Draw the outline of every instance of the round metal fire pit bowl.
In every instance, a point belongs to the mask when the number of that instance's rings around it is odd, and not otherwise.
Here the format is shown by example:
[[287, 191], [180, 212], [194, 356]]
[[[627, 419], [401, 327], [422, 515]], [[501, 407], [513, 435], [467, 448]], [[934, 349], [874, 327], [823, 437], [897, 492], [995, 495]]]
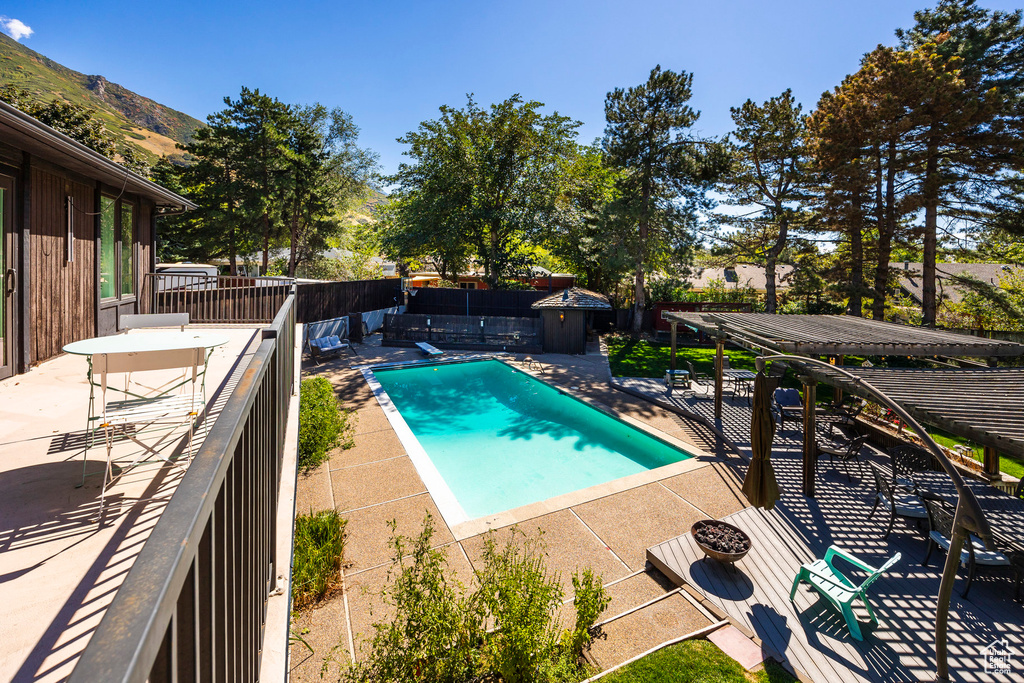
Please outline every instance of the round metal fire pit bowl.
[[[697, 545], [706, 555], [720, 562], [732, 564], [741, 559], [749, 552], [751, 545], [751, 541], [748, 535], [738, 528], [730, 524], [716, 520], [700, 520], [692, 525], [691, 529], [691, 533]], [[706, 545], [697, 539], [697, 532], [706, 527], [715, 527], [728, 529], [739, 534], [745, 542], [747, 548], [740, 552], [730, 553], [718, 551]]]

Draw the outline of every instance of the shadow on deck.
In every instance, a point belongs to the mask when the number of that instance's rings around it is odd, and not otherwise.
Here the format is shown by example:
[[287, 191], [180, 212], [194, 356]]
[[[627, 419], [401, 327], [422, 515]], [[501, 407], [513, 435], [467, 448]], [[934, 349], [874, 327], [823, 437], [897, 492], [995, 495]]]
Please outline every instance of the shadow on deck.
[[[766, 655], [785, 660], [811, 681], [891, 682], [934, 680], [934, 619], [942, 558], [932, 558], [931, 567], [920, 566], [927, 547], [923, 533], [912, 526], [897, 525], [888, 539], [883, 539], [885, 517], [880, 514], [868, 520], [874, 489], [852, 469], [852, 478], [821, 461], [815, 499], [801, 495], [801, 425], [787, 421], [787, 429], [777, 431], [772, 458], [783, 497], [771, 512], [749, 508], [725, 518], [751, 535], [754, 548], [732, 571], [712, 560], [705, 560], [688, 533], [648, 549], [648, 558], [676, 582], [689, 584], [761, 639]], [[960, 597], [965, 573], [962, 569], [951, 602], [949, 621], [949, 667], [953, 681], [1020, 681], [1024, 672], [1024, 607], [1012, 601], [1013, 583], [1009, 570], [979, 573], [967, 601]], [[840, 615], [804, 584], [791, 604], [789, 590], [800, 564], [822, 557], [831, 544], [839, 545], [876, 567], [898, 551], [903, 559], [868, 591], [881, 623], [865, 628], [866, 612], [859, 610], [865, 641], [852, 640]], [[678, 396], [667, 398], [662, 384], [656, 380], [626, 380], [632, 388], [650, 392], [650, 396], [710, 420], [743, 454], [749, 454], [750, 409], [744, 400], [725, 400], [722, 421], [714, 422], [712, 401]], [[1013, 655], [1010, 675], [986, 672], [985, 648], [998, 639], [1005, 639]], [[866, 457], [882, 461], [883, 456], [877, 450]]]

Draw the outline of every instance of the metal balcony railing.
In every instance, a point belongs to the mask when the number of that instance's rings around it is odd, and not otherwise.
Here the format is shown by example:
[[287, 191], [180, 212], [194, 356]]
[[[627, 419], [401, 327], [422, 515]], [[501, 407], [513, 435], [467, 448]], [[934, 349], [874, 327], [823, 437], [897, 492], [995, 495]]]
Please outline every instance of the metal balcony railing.
[[276, 586], [275, 527], [288, 406], [294, 385], [295, 291], [290, 285], [282, 303], [235, 387], [80, 658], [69, 680], [73, 683], [110, 683], [180, 681], [257, 681], [269, 593]]

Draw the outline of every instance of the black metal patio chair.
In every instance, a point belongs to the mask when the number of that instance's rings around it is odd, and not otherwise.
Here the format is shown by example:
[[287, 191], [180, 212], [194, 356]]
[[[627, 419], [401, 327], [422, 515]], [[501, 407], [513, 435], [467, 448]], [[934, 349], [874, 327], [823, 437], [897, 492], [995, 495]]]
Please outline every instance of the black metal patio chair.
[[[928, 550], [921, 566], [926, 566], [934, 549], [938, 547], [948, 552], [954, 524], [954, 513], [941, 498], [924, 495], [923, 502], [926, 508], [929, 527]], [[960, 565], [967, 568], [968, 574], [961, 596], [966, 599], [978, 567], [1011, 567], [1011, 560], [1003, 552], [987, 550], [980, 538], [970, 534], [961, 551]]]
[[873, 506], [868, 518], [872, 518], [876, 511], [880, 507], [888, 512], [889, 518], [883, 538], [887, 538], [893, 528], [896, 517], [913, 520], [917, 526], [928, 518], [928, 513], [924, 505], [918, 497], [902, 490], [897, 490], [890, 478], [876, 463], [868, 461], [867, 463], [872, 473], [875, 489], [875, 497]]
[[893, 476], [893, 483], [897, 486], [902, 488], [908, 492], [916, 493], [917, 489], [914, 476], [918, 473], [934, 470], [935, 461], [931, 453], [925, 449], [911, 444], [901, 444], [890, 448], [886, 451], [890, 457], [890, 465]]
[[850, 463], [856, 463], [858, 467], [858, 473], [859, 479], [863, 479], [863, 463], [860, 459], [860, 453], [867, 440], [867, 435], [858, 435], [848, 439], [844, 442], [818, 443], [818, 452], [828, 454], [830, 464], [834, 467], [837, 460], [842, 465], [850, 482], [852, 478], [850, 472]]

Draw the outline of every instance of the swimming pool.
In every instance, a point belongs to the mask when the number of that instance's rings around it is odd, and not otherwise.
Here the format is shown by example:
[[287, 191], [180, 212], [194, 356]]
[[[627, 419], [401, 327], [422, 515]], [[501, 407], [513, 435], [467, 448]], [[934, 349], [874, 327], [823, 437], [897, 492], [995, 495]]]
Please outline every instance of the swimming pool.
[[[394, 369], [374, 369], [373, 374], [395, 409], [417, 443], [405, 445], [440, 508], [456, 502], [460, 510], [443, 516], [465, 520], [490, 515], [684, 460], [693, 456], [496, 359]], [[405, 429], [392, 416], [392, 423], [401, 438]], [[417, 444], [429, 460], [417, 462]]]

